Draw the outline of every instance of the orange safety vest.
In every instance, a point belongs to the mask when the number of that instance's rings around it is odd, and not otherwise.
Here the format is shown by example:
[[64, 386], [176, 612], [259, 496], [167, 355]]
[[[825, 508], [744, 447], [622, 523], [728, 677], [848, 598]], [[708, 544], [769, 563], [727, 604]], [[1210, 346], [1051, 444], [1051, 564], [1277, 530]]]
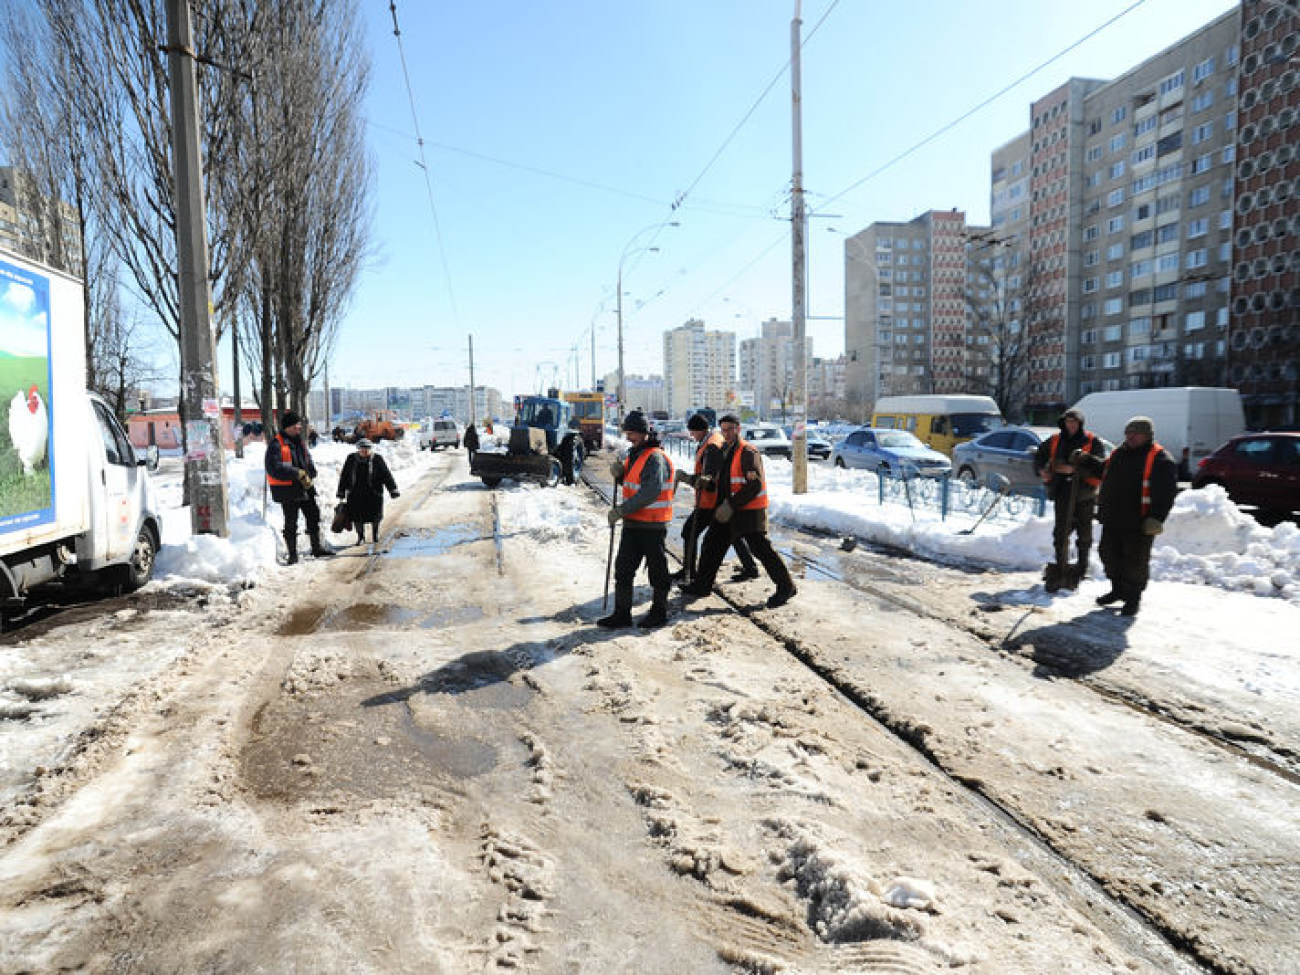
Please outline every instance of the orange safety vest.
[[[1151, 506], [1150, 479], [1156, 457], [1165, 449], [1153, 440], [1149, 446], [1147, 455], [1144, 464], [1141, 497], [1140, 515], [1144, 518], [1149, 514]], [[1117, 451], [1108, 456], [1105, 462], [1107, 467]]]
[[[1051, 462], [1055, 463], [1061, 437], [1059, 432], [1052, 436], [1050, 442], [1049, 455]], [[1094, 435], [1090, 432], [1085, 431], [1086, 441], [1082, 451], [1090, 453], [1094, 440]], [[1101, 481], [1101, 477], [1085, 477], [1081, 480], [1086, 484], [1093, 487], [1100, 485]]]
[[[738, 439], [731, 463], [730, 477], [731, 495], [735, 495], [745, 486], [746, 480], [741, 465], [741, 455], [746, 449], [755, 450], [745, 441]], [[764, 474], [760, 461], [759, 470], [761, 488], [760, 492], [752, 499], [743, 505], [739, 506], [739, 510], [760, 510], [768, 508], [768, 498]]]
[[698, 478], [703, 474], [703, 457], [708, 448], [712, 446], [722, 449], [725, 442], [721, 432], [715, 431], [699, 443], [695, 456], [694, 473], [697, 479], [696, 494], [696, 507], [702, 509], [711, 509], [716, 508], [718, 501], [718, 491], [716, 483], [711, 489], [703, 489], [698, 486]]
[[[280, 434], [276, 434], [274, 440], [280, 444], [281, 459], [284, 464], [292, 464], [292, 454], [289, 446]], [[268, 484], [272, 486], [292, 486], [295, 482], [291, 480], [286, 480], [275, 477], [268, 472], [267, 477]]]
[[656, 524], [666, 524], [671, 522], [674, 481], [674, 468], [671, 460], [665, 452], [658, 448], [652, 448], [641, 453], [630, 467], [627, 461], [624, 462], [623, 499], [625, 503], [639, 492], [642, 472], [651, 453], [658, 453], [663, 456], [668, 468], [666, 477], [657, 498], [645, 507], [625, 514], [626, 520]]

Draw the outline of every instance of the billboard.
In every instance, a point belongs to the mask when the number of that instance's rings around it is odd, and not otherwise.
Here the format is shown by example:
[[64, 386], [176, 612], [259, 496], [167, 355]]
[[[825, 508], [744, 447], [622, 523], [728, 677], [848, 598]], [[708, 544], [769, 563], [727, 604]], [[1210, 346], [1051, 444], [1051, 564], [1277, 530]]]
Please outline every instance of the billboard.
[[0, 259], [0, 532], [54, 521], [52, 454], [50, 447], [52, 403], [51, 390], [50, 282], [47, 276]]

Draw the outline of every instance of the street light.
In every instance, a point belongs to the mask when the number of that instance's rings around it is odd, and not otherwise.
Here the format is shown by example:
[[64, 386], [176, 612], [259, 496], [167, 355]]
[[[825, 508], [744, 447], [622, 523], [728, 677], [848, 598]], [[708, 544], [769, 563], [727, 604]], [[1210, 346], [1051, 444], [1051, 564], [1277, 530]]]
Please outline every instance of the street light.
[[659, 248], [653, 246], [638, 248], [634, 248], [636, 241], [647, 233], [669, 227], [680, 227], [679, 221], [670, 221], [657, 223], [642, 229], [632, 236], [625, 247], [619, 261], [616, 287], [618, 371], [617, 376], [617, 419], [621, 424], [625, 400], [624, 348], [623, 325], [623, 289], [622, 285], [624, 265], [627, 258], [635, 254], [649, 252], [658, 252]]

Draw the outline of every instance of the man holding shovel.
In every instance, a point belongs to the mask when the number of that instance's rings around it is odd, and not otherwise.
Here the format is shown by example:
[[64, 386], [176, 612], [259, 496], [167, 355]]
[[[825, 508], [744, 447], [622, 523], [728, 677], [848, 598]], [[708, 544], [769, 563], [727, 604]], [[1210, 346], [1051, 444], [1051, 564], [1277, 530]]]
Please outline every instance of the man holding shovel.
[[[1039, 446], [1035, 455], [1035, 469], [1047, 487], [1048, 497], [1054, 501], [1055, 520], [1053, 538], [1056, 561], [1045, 567], [1044, 581], [1047, 592], [1076, 588], [1086, 572], [1092, 547], [1094, 520], [1100, 476], [1078, 468], [1076, 452], [1088, 454], [1100, 461], [1106, 457], [1106, 447], [1101, 439], [1086, 429], [1084, 416], [1077, 408], [1064, 411], [1058, 423], [1060, 431]], [[1077, 562], [1069, 563], [1070, 534], [1076, 535]]]
[[622, 520], [623, 528], [614, 565], [615, 591], [614, 612], [597, 620], [597, 626], [616, 629], [631, 626], [635, 575], [642, 561], [646, 562], [653, 593], [652, 609], [637, 624], [643, 629], [659, 628], [667, 622], [667, 603], [671, 582], [666, 556], [665, 541], [673, 510], [674, 467], [642, 413], [634, 410], [624, 418], [623, 430], [632, 446], [625, 461], [612, 461], [611, 470], [621, 488], [621, 501], [609, 509], [608, 518], [611, 528]]

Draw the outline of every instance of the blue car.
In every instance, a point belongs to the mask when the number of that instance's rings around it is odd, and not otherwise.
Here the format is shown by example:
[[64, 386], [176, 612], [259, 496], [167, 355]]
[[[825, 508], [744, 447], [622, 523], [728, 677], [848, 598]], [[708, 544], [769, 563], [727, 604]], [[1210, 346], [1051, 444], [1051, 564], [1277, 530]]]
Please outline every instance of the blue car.
[[909, 432], [891, 429], [863, 427], [853, 431], [837, 444], [832, 452], [831, 460], [835, 467], [874, 470], [886, 475], [919, 475], [936, 477], [950, 474], [952, 465], [948, 457], [928, 447]]

